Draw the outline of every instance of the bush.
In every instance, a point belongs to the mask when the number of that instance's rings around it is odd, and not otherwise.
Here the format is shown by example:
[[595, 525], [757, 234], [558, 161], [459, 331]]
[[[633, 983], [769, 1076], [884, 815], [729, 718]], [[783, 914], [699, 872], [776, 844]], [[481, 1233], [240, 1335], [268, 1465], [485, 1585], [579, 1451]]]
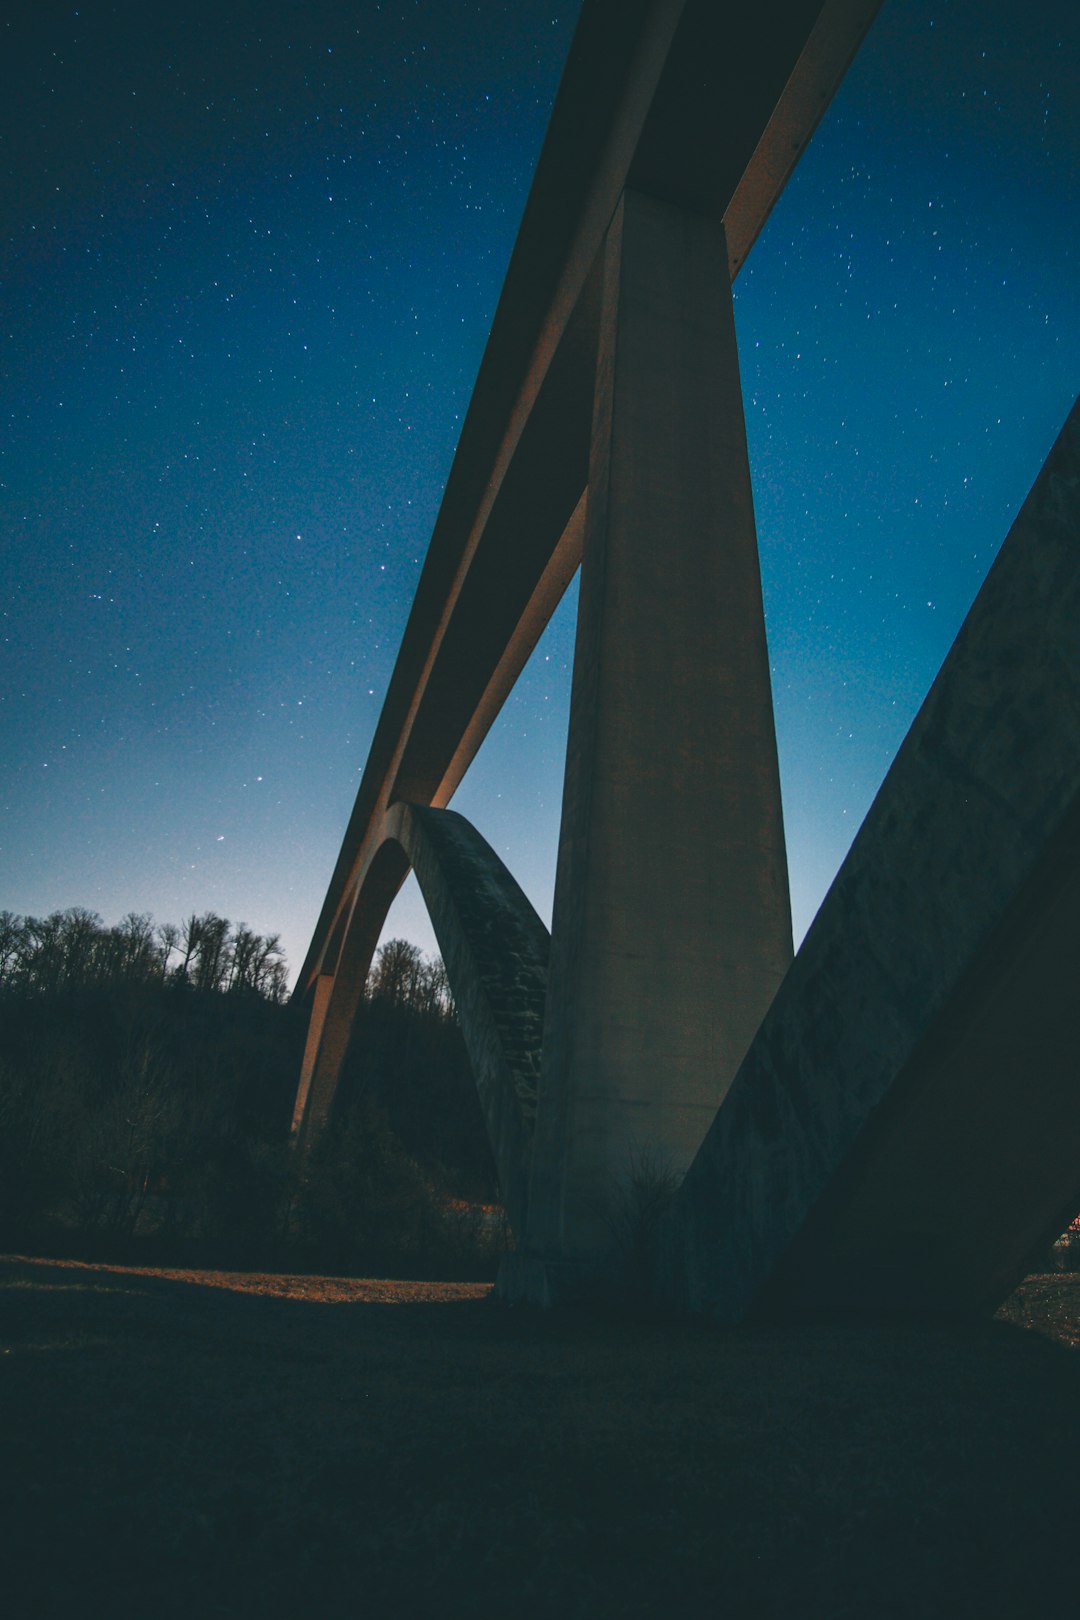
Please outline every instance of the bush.
[[636, 1309], [648, 1305], [652, 1298], [657, 1235], [660, 1223], [680, 1186], [683, 1175], [654, 1150], [646, 1148], [630, 1154], [627, 1174], [614, 1190], [610, 1207], [611, 1246], [605, 1272], [617, 1299]]
[[293, 1204], [293, 1255], [307, 1269], [341, 1274], [492, 1275], [509, 1241], [501, 1207], [453, 1197], [443, 1183], [408, 1153], [390, 1125], [385, 1111], [371, 1095], [364, 1095], [342, 1112], [322, 1135], [305, 1170]]
[[371, 1098], [361, 1097], [324, 1132], [312, 1156], [297, 1200], [298, 1231], [307, 1253], [321, 1270], [342, 1271], [407, 1264], [439, 1245], [440, 1212], [430, 1183], [390, 1129], [385, 1114]]
[[334, 1119], [300, 1183], [288, 1133], [306, 1026], [302, 1007], [278, 1003], [277, 945], [209, 915], [155, 933], [148, 918], [133, 916], [111, 931], [92, 913], [72, 911], [38, 922], [0, 913], [0, 1247], [63, 1251], [97, 1258], [260, 1267], [299, 1262], [321, 1270], [396, 1269], [433, 1273], [491, 1268], [505, 1245], [493, 1161], [442, 968], [400, 941], [383, 947]]

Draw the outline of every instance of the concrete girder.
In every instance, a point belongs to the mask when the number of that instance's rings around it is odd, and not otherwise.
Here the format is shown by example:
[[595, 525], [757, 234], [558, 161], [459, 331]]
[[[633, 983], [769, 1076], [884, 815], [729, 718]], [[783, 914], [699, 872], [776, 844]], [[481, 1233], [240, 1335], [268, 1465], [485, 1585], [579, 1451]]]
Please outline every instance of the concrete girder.
[[[409, 863], [391, 826], [399, 804], [445, 806], [582, 557], [584, 564], [554, 937], [558, 992], [548, 997], [539, 1129], [524, 1246], [541, 1265], [599, 1261], [607, 1239], [602, 1186], [613, 1179], [631, 1143], [683, 1163], [692, 1155], [790, 958], [790, 920], [767, 665], [729, 286], [876, 11], [879, 0], [782, 0], [736, 11], [707, 0], [586, 0], [383, 711], [297, 993], [315, 1003], [294, 1124], [307, 1140], [327, 1117], [378, 932]], [[656, 938], [683, 978], [631, 971], [633, 937]], [[651, 368], [664, 382], [650, 411]], [[587, 1014], [578, 970], [584, 971], [593, 1010]], [[668, 568], [655, 555], [665, 542], [673, 548]]]
[[[461, 982], [497, 981], [521, 943], [506, 934], [508, 873], [489, 909], [499, 929], [466, 921], [473, 900], [484, 915], [490, 868], [476, 838], [425, 808], [446, 804], [581, 558], [582, 590], [549, 992], [538, 999], [540, 944], [529, 950], [531, 1011], [517, 1029], [534, 1072], [536, 1007], [544, 1001], [545, 1026], [527, 1200], [531, 1092], [495, 998], [470, 1015], [479, 1074], [488, 1063], [493, 1136], [523, 1241], [520, 1273], [505, 1292], [547, 1299], [603, 1261], [606, 1192], [629, 1147], [688, 1157], [712, 1106], [724, 1098], [662, 1229], [656, 1284], [667, 1299], [720, 1320], [837, 1306], [856, 1271], [864, 1302], [911, 1308], [953, 1306], [993, 1304], [1080, 1200], [1075, 996], [1080, 860], [1080, 423], [1076, 410], [1030, 496], [804, 944], [756, 1034], [751, 1033], [784, 970], [783, 855], [751, 512], [738, 491], [747, 483], [728, 289], [878, 7], [875, 0], [780, 0], [740, 9], [705, 0], [586, 0], [385, 705], [298, 991], [315, 1002], [296, 1116], [309, 1136], [327, 1116], [369, 962], [390, 901], [414, 856], [445, 952], [467, 960], [483, 934], [489, 968], [454, 969]], [[727, 662], [687, 583], [687, 561], [703, 572], [705, 604], [722, 602], [723, 570], [704, 535], [729, 548], [735, 623]], [[709, 716], [709, 690], [748, 708], [748, 723], [695, 757], [686, 737]], [[677, 962], [691, 988], [646, 973], [683, 925], [694, 947]], [[649, 550], [671, 513], [676, 552], [673, 587]], [[706, 1071], [715, 1001], [723, 1001], [721, 1060]], [[680, 636], [706, 647], [704, 675], [681, 655]], [[728, 909], [735, 941], [711, 981]], [[510, 1098], [518, 1136], [498, 1123]], [[651, 647], [650, 599], [661, 631]], [[720, 808], [709, 849], [708, 809]]]
[[[446, 804], [580, 561], [599, 306], [598, 262], [607, 231], [626, 185], [726, 221], [731, 274], [737, 272], [879, 7], [880, 0], [778, 0], [748, 8], [718, 7], [713, 0], [585, 0], [401, 648], [341, 849], [296, 991], [307, 998], [328, 970], [385, 812], [396, 799]], [[526, 491], [544, 507], [534, 515]]]
[[1080, 407], [1077, 403], [1015, 522], [685, 1180], [664, 1226], [657, 1286], [668, 1300], [718, 1321], [842, 1309], [936, 1310], [993, 1307], [1019, 1282], [1034, 1251], [1061, 1231], [1080, 1203], [1080, 636]]

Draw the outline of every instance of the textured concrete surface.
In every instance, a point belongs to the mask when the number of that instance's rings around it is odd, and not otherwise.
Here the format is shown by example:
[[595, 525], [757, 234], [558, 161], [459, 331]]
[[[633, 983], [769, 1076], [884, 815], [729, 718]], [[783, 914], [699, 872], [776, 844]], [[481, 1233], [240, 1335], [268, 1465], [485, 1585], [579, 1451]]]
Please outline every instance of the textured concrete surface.
[[549, 934], [528, 900], [491, 847], [462, 816], [452, 811], [397, 805], [388, 819], [387, 831], [407, 852], [425, 899], [446, 968], [475, 1077], [511, 1228], [520, 1239], [524, 1229], [548, 961]]
[[378, 938], [393, 897], [410, 867], [415, 871], [431, 918], [453, 992], [480, 1097], [511, 1227], [519, 1235], [523, 1230], [547, 974], [549, 934], [523, 893], [491, 848], [466, 820], [454, 812], [396, 804], [382, 820], [372, 859], [362, 877], [353, 915], [332, 960], [334, 971], [318, 978], [293, 1123], [294, 1141], [306, 1153], [331, 1119], [337, 1085]]
[[[369, 963], [390, 902], [415, 851], [443, 952], [472, 965], [451, 971], [477, 992], [467, 1031], [515, 1226], [521, 1231], [535, 1041], [525, 1034], [515, 952], [527, 933], [517, 900], [466, 839], [399, 807], [446, 805], [584, 552], [583, 578], [542, 1086], [537, 1108], [526, 1247], [554, 1265], [595, 1260], [607, 1245], [613, 1200], [634, 1167], [688, 1164], [790, 960], [790, 926], [774, 735], [729, 286], [877, 9], [877, 0], [792, 0], [736, 11], [707, 0], [586, 0], [382, 714], [297, 992], [314, 1003], [294, 1123], [307, 1144], [328, 1119]], [[519, 930], [483, 963], [480, 944], [497, 915]], [[480, 912], [471, 913], [466, 888], [481, 883]]]
[[319, 976], [333, 973], [341, 925], [367, 927], [370, 908], [353, 904], [378, 847], [382, 818], [395, 800], [446, 805], [576, 567], [581, 527], [575, 520], [588, 473], [597, 329], [596, 268], [608, 227], [626, 185], [728, 223], [729, 274], [735, 276], [873, 17], [880, 0], [776, 0], [766, 7], [732, 8], [707, 0], [585, 0], [398, 658], [341, 849], [296, 991], [306, 999]]
[[725, 237], [721, 222], [627, 192], [608, 239], [569, 735], [552, 937], [552, 958], [526, 1249], [549, 1260], [599, 1260], [611, 1243], [611, 1224], [628, 1184], [644, 1163], [685, 1172], [790, 962], [791, 926], [769, 674]]
[[982, 1307], [998, 1302], [1023, 1273], [1033, 1247], [1051, 1239], [1080, 1205], [1080, 556], [1080, 409], [1077, 405], [1017, 519], [675, 1201], [664, 1228], [658, 1284], [668, 1300], [728, 1323], [759, 1313]]

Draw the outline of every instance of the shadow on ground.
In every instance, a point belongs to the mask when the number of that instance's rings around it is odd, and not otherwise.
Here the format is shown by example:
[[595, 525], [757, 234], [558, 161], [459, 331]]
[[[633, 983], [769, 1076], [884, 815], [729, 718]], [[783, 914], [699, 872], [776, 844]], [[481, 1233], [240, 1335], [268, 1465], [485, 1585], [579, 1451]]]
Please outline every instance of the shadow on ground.
[[1041, 1617], [1075, 1613], [1076, 1472], [1080, 1455], [1080, 1355], [1002, 1320], [958, 1326], [853, 1327], [723, 1333], [502, 1311], [477, 1287], [412, 1289], [277, 1283], [275, 1292], [239, 1292], [251, 1282], [10, 1259], [0, 1261], [0, 1424], [5, 1450], [0, 1518], [10, 1550], [3, 1564], [9, 1613], [16, 1616], [493, 1616], [600, 1616]]

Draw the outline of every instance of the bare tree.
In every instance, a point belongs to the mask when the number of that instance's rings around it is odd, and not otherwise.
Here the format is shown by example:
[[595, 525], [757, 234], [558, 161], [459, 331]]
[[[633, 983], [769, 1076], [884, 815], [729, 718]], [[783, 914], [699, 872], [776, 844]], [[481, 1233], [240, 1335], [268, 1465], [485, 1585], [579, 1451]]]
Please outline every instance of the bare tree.
[[194, 913], [181, 924], [178, 947], [183, 953], [181, 962], [176, 971], [176, 977], [183, 982], [188, 982], [192, 962], [196, 959], [200, 947], [203, 919]]
[[230, 926], [227, 919], [222, 918], [211, 912], [206, 912], [198, 921], [198, 940], [194, 969], [194, 985], [199, 990], [219, 990], [225, 987], [229, 968], [229, 936]]
[[25, 918], [5, 910], [0, 912], [0, 984], [7, 985], [17, 981], [31, 941]]
[[151, 979], [156, 973], [157, 954], [154, 928], [150, 915], [131, 912], [119, 924], [108, 932], [109, 954], [109, 977], [126, 981]]
[[178, 949], [181, 937], [181, 931], [175, 924], [167, 923], [160, 926], [157, 930], [157, 941], [160, 976], [166, 980], [169, 975], [169, 961], [174, 951]]
[[367, 992], [370, 999], [384, 1000], [395, 1006], [413, 1005], [423, 970], [423, 957], [419, 947], [403, 939], [392, 939], [380, 947], [368, 979]]
[[[42, 996], [83, 987], [170, 979], [208, 992], [243, 988], [275, 1002], [284, 1001], [287, 989], [287, 966], [278, 934], [261, 936], [242, 923], [235, 927], [214, 913], [193, 914], [179, 927], [169, 923], [156, 928], [150, 914], [130, 912], [115, 926], [107, 929], [96, 913], [77, 907], [39, 919], [0, 911], [0, 987]], [[181, 958], [175, 967], [170, 966], [175, 952]]]

